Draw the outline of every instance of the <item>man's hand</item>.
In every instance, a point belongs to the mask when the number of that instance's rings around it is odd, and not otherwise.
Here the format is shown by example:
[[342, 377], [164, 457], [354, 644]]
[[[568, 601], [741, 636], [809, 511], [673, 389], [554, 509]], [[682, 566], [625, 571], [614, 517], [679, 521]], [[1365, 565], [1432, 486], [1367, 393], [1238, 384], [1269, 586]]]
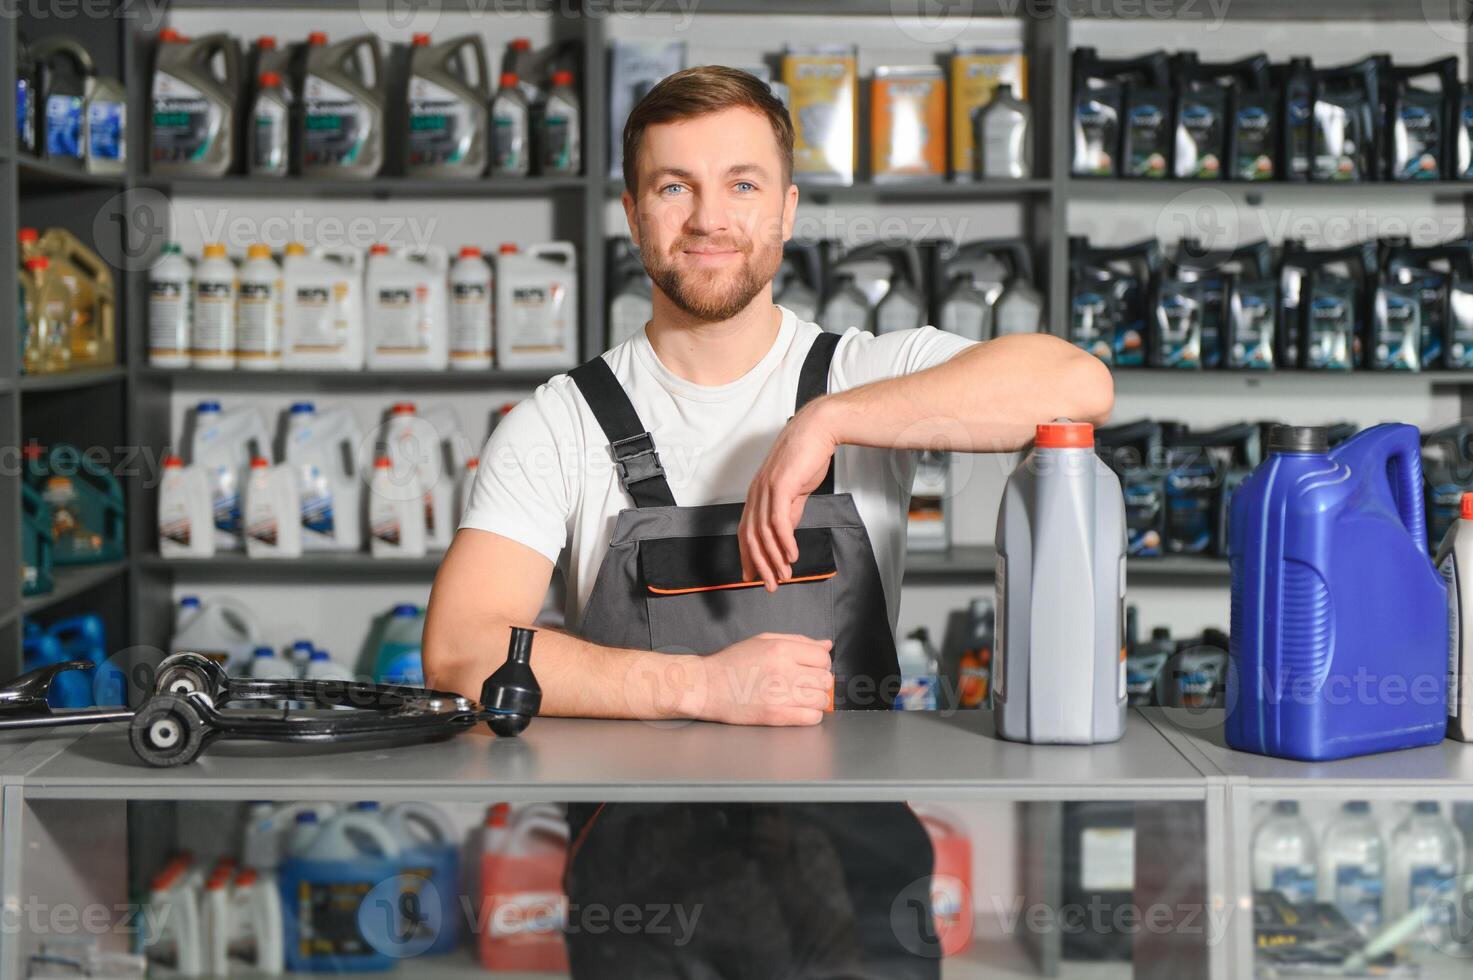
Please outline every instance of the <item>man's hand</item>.
[[822, 483], [837, 444], [820, 423], [816, 407], [821, 398], [807, 405], [784, 427], [750, 485], [737, 534], [741, 553], [743, 577], [747, 582], [761, 579], [769, 592], [775, 591], [779, 582], [792, 577], [792, 564], [798, 559], [798, 548], [794, 531], [809, 495]]
[[699, 719], [730, 724], [792, 726], [817, 724], [832, 703], [834, 681], [831, 666], [831, 642], [792, 634], [762, 633], [705, 657], [697, 658], [702, 668], [700, 705], [692, 705], [692, 714]]

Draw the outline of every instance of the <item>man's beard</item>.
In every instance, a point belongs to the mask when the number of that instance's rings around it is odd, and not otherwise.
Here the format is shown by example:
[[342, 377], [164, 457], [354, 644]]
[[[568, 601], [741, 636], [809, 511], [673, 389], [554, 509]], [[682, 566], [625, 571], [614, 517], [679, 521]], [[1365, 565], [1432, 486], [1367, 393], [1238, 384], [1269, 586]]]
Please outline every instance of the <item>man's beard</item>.
[[640, 253], [643, 264], [652, 281], [675, 306], [693, 318], [707, 322], [718, 322], [730, 319], [747, 307], [758, 293], [773, 280], [781, 261], [782, 249], [755, 248], [749, 243], [733, 238], [709, 239], [704, 236], [682, 236], [671, 245], [670, 254], [677, 254], [687, 247], [706, 245], [736, 249], [745, 258], [739, 269], [700, 269], [684, 272], [667, 256], [656, 252], [650, 235], [641, 235]]

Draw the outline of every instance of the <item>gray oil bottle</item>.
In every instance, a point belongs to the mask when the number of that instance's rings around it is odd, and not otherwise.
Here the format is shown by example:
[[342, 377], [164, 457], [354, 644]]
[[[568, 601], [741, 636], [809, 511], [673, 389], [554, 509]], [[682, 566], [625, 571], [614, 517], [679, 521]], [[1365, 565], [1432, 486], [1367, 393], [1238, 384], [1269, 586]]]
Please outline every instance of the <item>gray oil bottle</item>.
[[835, 272], [833, 285], [820, 313], [820, 324], [826, 331], [843, 334], [851, 326], [864, 330], [872, 330], [870, 322], [872, 308], [866, 295], [859, 287], [854, 269], [840, 269]]
[[236, 103], [241, 86], [241, 52], [234, 38], [225, 33], [215, 33], [191, 40], [171, 29], [160, 32], [153, 80], [150, 143], [150, 172], [163, 175], [218, 177], [231, 171], [236, 154]]
[[991, 101], [976, 115], [974, 145], [982, 151], [977, 155], [978, 177], [984, 179], [1025, 179], [1033, 174], [1031, 107], [1014, 96], [1011, 84], [1000, 84]]
[[[1398, 181], [1448, 180], [1452, 164], [1452, 143], [1449, 110], [1458, 93], [1458, 69], [1456, 57], [1448, 57], [1419, 65], [1393, 67], [1391, 71], [1387, 150], [1387, 168], [1390, 179]], [[1413, 84], [1413, 79], [1433, 78], [1436, 88], [1424, 88]]]
[[[933, 281], [948, 284], [937, 315], [938, 327], [976, 340], [983, 340], [1008, 332], [1035, 332], [1042, 312], [1042, 299], [1031, 286], [1032, 266], [1028, 245], [1020, 239], [985, 239], [956, 244], [944, 243], [933, 253], [937, 262]], [[1004, 330], [998, 315], [1003, 299], [1014, 283], [1019, 284], [1008, 299], [1007, 309], [1011, 330]]]
[[40, 148], [46, 158], [81, 165], [86, 153], [83, 130], [85, 117], [84, 102], [95, 75], [92, 59], [85, 49], [76, 41], [64, 35], [52, 35], [37, 42], [29, 49], [36, 66], [40, 99]]
[[412, 176], [475, 178], [486, 172], [489, 156], [488, 118], [489, 78], [484, 41], [480, 35], [466, 34], [432, 46], [429, 35], [417, 33], [412, 42], [407, 99], [408, 136], [407, 171]]
[[492, 102], [490, 114], [492, 138], [491, 174], [499, 176], [525, 176], [530, 173], [531, 140], [530, 135], [530, 105], [516, 75], [510, 72], [503, 72], [500, 78], [500, 86]]
[[290, 102], [280, 76], [276, 71], [266, 71], [259, 76], [248, 131], [248, 170], [253, 176], [283, 177], [288, 174], [290, 162]]
[[994, 307], [994, 332], [996, 336], [1044, 331], [1044, 298], [1026, 276], [1015, 276], [1005, 287]]
[[1088, 744], [1115, 741], [1124, 735], [1127, 703], [1124, 637], [1125, 561], [1125, 509], [1119, 479], [1096, 454], [1092, 426], [1075, 422], [1039, 425], [1034, 448], [1008, 479], [997, 520], [996, 623], [993, 703], [997, 733], [1004, 738], [1024, 742]]
[[573, 73], [564, 69], [552, 73], [552, 86], [537, 118], [537, 134], [538, 172], [543, 175], [572, 175], [581, 172], [581, 113], [579, 96], [575, 87]]
[[817, 322], [819, 315], [819, 291], [822, 263], [818, 243], [791, 239], [784, 244], [784, 256], [774, 281], [774, 303], [793, 311], [799, 322]]
[[385, 157], [385, 117], [384, 79], [381, 54], [375, 35], [363, 34], [330, 45], [321, 31], [309, 35], [300, 119], [299, 141], [303, 176], [369, 179], [380, 173]]
[[965, 268], [958, 268], [953, 272], [941, 307], [937, 325], [941, 329], [972, 340], [980, 341], [992, 339], [992, 309], [972, 270]]
[[652, 316], [652, 285], [644, 268], [638, 249], [630, 238], [611, 238], [608, 247], [608, 280], [613, 286], [608, 315], [608, 347], [616, 346], [641, 331]]

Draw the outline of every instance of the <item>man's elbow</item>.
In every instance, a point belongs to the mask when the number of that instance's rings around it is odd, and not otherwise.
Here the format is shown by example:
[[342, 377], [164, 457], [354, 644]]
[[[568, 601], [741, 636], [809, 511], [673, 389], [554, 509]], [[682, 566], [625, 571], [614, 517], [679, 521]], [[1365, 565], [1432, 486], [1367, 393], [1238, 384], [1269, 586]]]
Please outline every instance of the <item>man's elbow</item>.
[[1113, 376], [1108, 366], [1096, 356], [1069, 344], [1070, 353], [1063, 367], [1065, 386], [1060, 393], [1072, 404], [1067, 416], [1075, 420], [1100, 425], [1108, 421], [1113, 413], [1114, 395]]

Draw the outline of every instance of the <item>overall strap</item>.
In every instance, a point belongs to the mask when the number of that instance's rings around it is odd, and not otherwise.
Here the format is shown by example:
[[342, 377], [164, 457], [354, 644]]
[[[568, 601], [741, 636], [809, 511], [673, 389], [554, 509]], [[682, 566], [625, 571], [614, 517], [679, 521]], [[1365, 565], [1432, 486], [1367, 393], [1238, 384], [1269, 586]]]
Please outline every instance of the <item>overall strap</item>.
[[595, 416], [610, 443], [621, 486], [632, 498], [636, 507], [675, 506], [675, 501], [667, 482], [652, 436], [644, 427], [627, 394], [603, 358], [596, 356], [569, 373]]
[[[801, 368], [794, 411], [796, 415], [808, 402], [827, 392], [830, 366], [835, 350], [841, 338], [840, 334], [823, 331], [815, 339]], [[817, 494], [832, 494], [834, 490], [834, 463], [831, 457], [825, 478], [813, 492]]]

